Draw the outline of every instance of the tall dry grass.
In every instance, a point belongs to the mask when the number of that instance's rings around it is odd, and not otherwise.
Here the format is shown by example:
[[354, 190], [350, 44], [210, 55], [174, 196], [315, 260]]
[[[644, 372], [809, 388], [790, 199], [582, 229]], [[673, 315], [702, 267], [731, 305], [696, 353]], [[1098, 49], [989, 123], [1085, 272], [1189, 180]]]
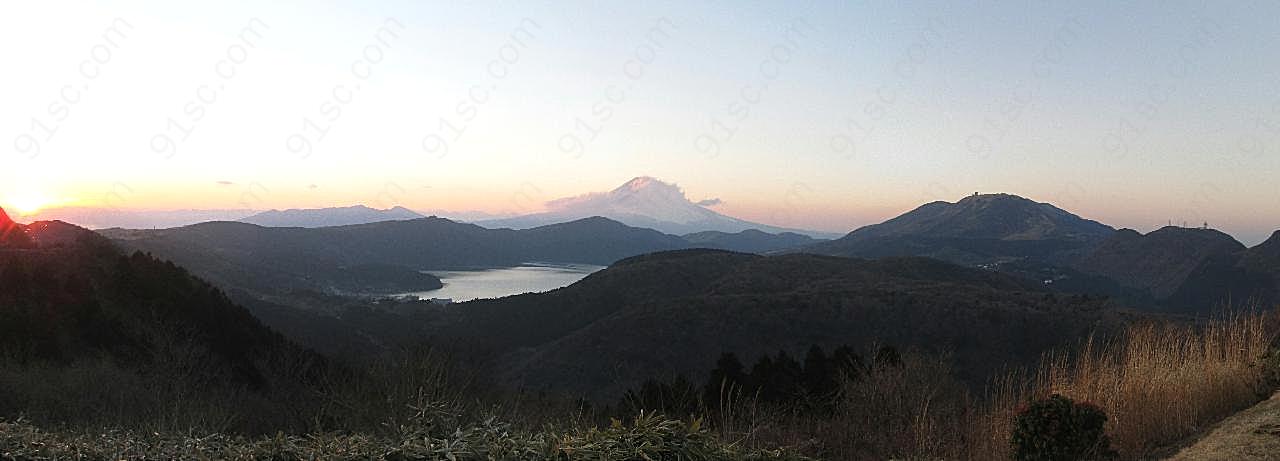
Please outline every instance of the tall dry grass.
[[974, 393], [955, 379], [946, 357], [909, 351], [903, 354], [901, 366], [876, 368], [858, 379], [846, 380], [834, 408], [823, 414], [799, 408], [763, 408], [744, 395], [709, 418], [723, 438], [751, 446], [792, 446], [820, 459], [959, 459], [980, 460], [1011, 459], [1010, 437], [1018, 409], [1031, 400], [1056, 393], [1100, 406], [1108, 415], [1107, 433], [1122, 459], [1149, 459], [1160, 455], [1225, 417], [1250, 406], [1274, 390], [1275, 382], [1263, 379], [1270, 369], [1261, 360], [1270, 353], [1277, 328], [1276, 313], [1242, 312], [1199, 323], [1150, 322], [1133, 325], [1119, 335], [1106, 339], [1091, 339], [1073, 347], [1047, 354], [1035, 369], [1002, 375], [987, 387], [987, 393]]
[[1078, 351], [1060, 351], [1047, 355], [1030, 380], [1013, 373], [996, 384], [986, 410], [977, 414], [970, 427], [968, 454], [969, 459], [990, 459], [994, 453], [1007, 453], [1016, 408], [1029, 400], [1055, 393], [1098, 405], [1108, 414], [1107, 433], [1123, 459], [1145, 459], [1157, 454], [1229, 415], [1254, 404], [1273, 390], [1263, 382], [1266, 369], [1260, 362], [1269, 352], [1276, 333], [1275, 313], [1236, 312], [1199, 324], [1147, 323], [1131, 326], [1123, 335], [1107, 341], [1088, 340]]

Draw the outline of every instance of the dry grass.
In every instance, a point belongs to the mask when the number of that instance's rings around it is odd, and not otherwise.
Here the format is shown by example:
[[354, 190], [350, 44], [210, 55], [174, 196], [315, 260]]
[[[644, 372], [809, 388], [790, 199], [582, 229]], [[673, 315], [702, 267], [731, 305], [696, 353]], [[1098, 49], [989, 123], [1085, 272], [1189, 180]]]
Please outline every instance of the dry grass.
[[1275, 335], [1275, 314], [1246, 312], [1226, 315], [1198, 326], [1152, 323], [1131, 326], [1123, 336], [1110, 341], [1087, 341], [1078, 352], [1049, 354], [1031, 380], [1011, 375], [996, 385], [989, 407], [972, 427], [968, 452], [971, 459], [987, 459], [994, 453], [1008, 450], [1008, 441], [1016, 408], [1027, 400], [1055, 393], [1098, 405], [1108, 414], [1107, 433], [1124, 460], [1148, 458], [1178, 443], [1231, 414], [1252, 405], [1270, 393], [1263, 383], [1266, 370], [1259, 362], [1268, 353]]
[[[60, 383], [44, 392], [29, 391], [18, 407], [41, 408], [55, 421], [78, 409], [96, 409], [101, 419], [45, 432], [23, 424], [0, 424], [0, 459], [56, 459], [75, 453], [93, 453], [88, 459], [228, 458], [233, 459], [312, 459], [326, 453], [333, 459], [446, 459], [450, 453], [461, 459], [644, 459], [794, 459], [795, 453], [767, 450], [787, 446], [819, 459], [1008, 459], [1015, 410], [1030, 399], [1056, 393], [1100, 406], [1109, 416], [1107, 432], [1123, 459], [1149, 459], [1227, 416], [1259, 401], [1276, 383], [1265, 378], [1277, 367], [1259, 365], [1272, 348], [1277, 315], [1247, 312], [1196, 325], [1157, 323], [1136, 324], [1115, 339], [1087, 341], [1077, 348], [1048, 355], [1034, 372], [1009, 374], [992, 385], [986, 398], [977, 398], [955, 380], [946, 357], [906, 352], [898, 366], [879, 366], [858, 380], [847, 380], [835, 401], [805, 402], [786, 408], [760, 406], [753, 398], [726, 391], [720, 411], [707, 417], [711, 426], [648, 415], [627, 425], [598, 424], [600, 416], [533, 399], [491, 398], [453, 360], [426, 351], [375, 367], [359, 377], [339, 376], [315, 394], [298, 396], [305, 404], [292, 419], [310, 421], [306, 436], [240, 437], [221, 429], [244, 416], [187, 408], [168, 412], [127, 401], [99, 408], [84, 402], [113, 403], [99, 393], [83, 392], [83, 398], [64, 405], [66, 397], [88, 387], [73, 383], [110, 383], [114, 370], [82, 370], [86, 376], [49, 375], [34, 368], [0, 377], [0, 387], [34, 390], [42, 383]], [[120, 380], [111, 390], [153, 388]], [[92, 427], [124, 427], [124, 431], [96, 430]], [[156, 402], [172, 402], [172, 397], [156, 395]], [[139, 418], [155, 420], [153, 424], [136, 424]], [[0, 405], [14, 396], [0, 394]]]
[[1009, 373], [989, 385], [987, 395], [978, 398], [954, 378], [945, 357], [908, 352], [902, 355], [902, 366], [879, 368], [861, 379], [846, 381], [834, 410], [819, 415], [801, 408], [762, 408], [746, 397], [711, 418], [722, 438], [753, 446], [792, 446], [820, 459], [1010, 459], [1010, 437], [1017, 408], [1030, 400], [1056, 393], [1098, 405], [1108, 414], [1107, 432], [1122, 459], [1146, 459], [1168, 454], [1170, 449], [1225, 417], [1253, 405], [1274, 391], [1275, 381], [1268, 383], [1265, 376], [1277, 364], [1263, 365], [1276, 333], [1276, 313], [1245, 312], [1198, 324], [1156, 323], [1136, 324], [1112, 340], [1086, 340], [1080, 347], [1048, 354], [1034, 371]]
[[441, 425], [429, 418], [417, 422], [398, 437], [337, 433], [314, 434], [305, 436], [278, 435], [255, 438], [236, 437], [217, 433], [201, 436], [178, 433], [144, 433], [125, 431], [106, 431], [94, 433], [46, 432], [24, 423], [0, 423], [0, 460], [51, 460], [74, 459], [111, 461], [124, 459], [137, 460], [204, 460], [208, 459], [289, 461], [296, 460], [339, 461], [354, 460], [437, 461], [650, 460], [728, 461], [747, 460], [807, 461], [804, 457], [782, 450], [750, 450], [723, 443], [710, 434], [697, 420], [688, 423], [652, 415], [640, 415], [627, 425], [616, 421], [608, 427], [564, 430], [549, 428], [534, 432], [521, 431], [491, 418], [469, 425]]

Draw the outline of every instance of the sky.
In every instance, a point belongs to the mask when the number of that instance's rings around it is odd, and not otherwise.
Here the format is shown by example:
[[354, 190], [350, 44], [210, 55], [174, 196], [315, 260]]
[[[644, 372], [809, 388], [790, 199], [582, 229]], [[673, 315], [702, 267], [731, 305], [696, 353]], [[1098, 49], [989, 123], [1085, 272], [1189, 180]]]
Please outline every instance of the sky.
[[529, 214], [550, 199], [610, 189], [643, 174], [680, 184], [692, 200], [721, 199], [717, 212], [770, 224], [843, 233], [938, 200], [955, 201], [974, 192], [1007, 192], [1046, 202], [1111, 225], [1149, 231], [1169, 223], [1209, 224], [1254, 245], [1280, 225], [1280, 26], [1280, 3], [1272, 2], [580, 2], [290, 1], [258, 2], [6, 2], [0, 10], [0, 206], [20, 210], [56, 205], [146, 210], [295, 208], [352, 205]]

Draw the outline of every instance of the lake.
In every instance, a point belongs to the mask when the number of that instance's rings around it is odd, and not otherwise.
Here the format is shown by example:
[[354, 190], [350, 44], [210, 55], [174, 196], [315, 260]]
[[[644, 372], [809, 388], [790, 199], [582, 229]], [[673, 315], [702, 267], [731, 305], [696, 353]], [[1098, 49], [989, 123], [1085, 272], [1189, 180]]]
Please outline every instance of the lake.
[[580, 264], [552, 264], [530, 263], [517, 267], [481, 270], [449, 271], [430, 271], [430, 273], [440, 278], [444, 285], [441, 289], [422, 292], [406, 293], [405, 296], [416, 296], [422, 299], [441, 298], [451, 298], [455, 303], [484, 298], [495, 298], [531, 292], [543, 292], [567, 286], [580, 280], [588, 275], [604, 268], [600, 266]]

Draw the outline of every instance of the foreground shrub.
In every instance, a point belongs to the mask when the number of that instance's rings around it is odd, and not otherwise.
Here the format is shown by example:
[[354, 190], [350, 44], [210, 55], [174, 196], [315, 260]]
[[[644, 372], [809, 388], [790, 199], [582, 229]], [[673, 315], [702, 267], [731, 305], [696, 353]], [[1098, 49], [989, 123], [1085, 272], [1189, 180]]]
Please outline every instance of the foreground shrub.
[[1011, 441], [1013, 446], [1014, 458], [1019, 461], [1064, 461], [1110, 459], [1116, 457], [1116, 453], [1110, 447], [1110, 442], [1104, 430], [1107, 418], [1104, 412], [1094, 405], [1075, 402], [1071, 399], [1055, 394], [1048, 398], [1032, 402], [1018, 413]]

